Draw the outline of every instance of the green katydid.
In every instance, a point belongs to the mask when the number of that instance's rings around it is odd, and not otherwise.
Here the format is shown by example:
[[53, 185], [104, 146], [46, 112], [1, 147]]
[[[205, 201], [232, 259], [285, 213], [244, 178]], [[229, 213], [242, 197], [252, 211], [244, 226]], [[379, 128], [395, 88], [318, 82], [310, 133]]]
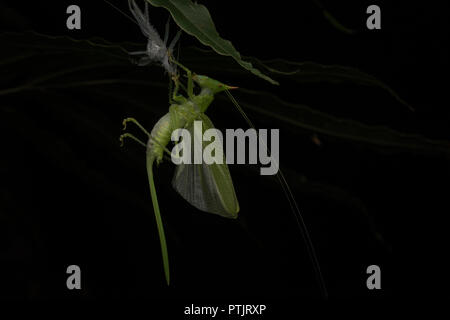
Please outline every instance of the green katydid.
[[[173, 62], [185, 70], [188, 78], [187, 89], [187, 97], [177, 94], [180, 84], [178, 77], [174, 76], [175, 87], [173, 95], [173, 103], [166, 114], [157, 122], [150, 133], [136, 120], [132, 118], [127, 118], [123, 120], [125, 130], [127, 122], [134, 122], [148, 137], [148, 142], [144, 143], [134, 136], [128, 133], [121, 135], [120, 140], [131, 138], [146, 147], [146, 163], [151, 195], [160, 241], [163, 260], [164, 271], [167, 284], [170, 283], [169, 261], [165, 236], [153, 176], [153, 166], [155, 159], [158, 164], [162, 161], [164, 152], [171, 154], [166, 147], [171, 140], [172, 131], [179, 128], [186, 128], [193, 135], [193, 121], [198, 120], [202, 121], [204, 130], [214, 128], [212, 122], [204, 113], [212, 102], [216, 93], [235, 88], [205, 76], [194, 74], [179, 63], [173, 60]], [[191, 204], [201, 210], [230, 218], [236, 218], [239, 210], [239, 206], [229, 171], [226, 162], [220, 164], [184, 164], [178, 165], [174, 175], [173, 186], [177, 192]], [[193, 92], [194, 82], [202, 89], [196, 96]]]
[[[149, 137], [146, 144], [127, 132], [120, 137], [122, 143], [124, 138], [131, 138], [147, 148], [147, 171], [152, 201], [160, 240], [166, 283], [170, 284], [169, 262], [166, 241], [153, 178], [153, 163], [162, 161], [164, 152], [171, 154], [167, 147], [174, 129], [187, 128], [192, 135], [192, 123], [196, 120], [202, 121], [204, 130], [214, 127], [212, 122], [204, 113], [212, 102], [216, 93], [225, 91], [237, 109], [244, 118], [251, 128], [255, 128], [243, 110], [228, 90], [234, 88], [206, 76], [196, 75], [171, 57], [174, 45], [178, 39], [179, 32], [167, 49], [166, 45], [168, 38], [168, 23], [166, 27], [166, 34], [163, 42], [150, 23], [148, 13], [148, 5], [145, 1], [145, 12], [142, 12], [133, 0], [129, 0], [129, 7], [142, 31], [148, 38], [147, 50], [129, 53], [145, 55], [138, 60], [138, 65], [145, 65], [152, 61], [159, 62], [172, 77], [175, 87], [169, 112], [158, 121], [150, 133], [133, 118], [124, 119], [124, 127], [129, 122], [135, 123]], [[239, 206], [227, 165], [224, 161], [223, 164], [200, 165], [194, 164], [187, 165], [183, 164], [178, 166], [174, 175], [173, 186], [179, 194], [198, 209], [230, 218], [236, 218], [239, 210]], [[277, 177], [289, 202], [291, 209], [294, 214], [310, 258], [312, 262], [321, 293], [325, 299], [328, 295], [314, 248], [304, 221], [288, 184], [280, 168]], [[177, 65], [185, 71], [188, 79], [187, 90], [180, 82], [174, 65]], [[194, 95], [193, 91], [194, 83], [202, 89], [198, 95]], [[187, 97], [177, 94], [180, 86], [187, 92]]]

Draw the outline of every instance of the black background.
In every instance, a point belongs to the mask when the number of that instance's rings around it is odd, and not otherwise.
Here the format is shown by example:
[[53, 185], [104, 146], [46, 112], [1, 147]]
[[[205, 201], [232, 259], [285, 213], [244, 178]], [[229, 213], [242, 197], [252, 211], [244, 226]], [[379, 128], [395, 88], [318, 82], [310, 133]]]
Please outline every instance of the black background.
[[[248, 303], [266, 303], [281, 298], [320, 297], [311, 264], [288, 204], [275, 177], [261, 177], [257, 166], [230, 166], [241, 208], [239, 220], [232, 221], [200, 212], [181, 199], [170, 186], [173, 165], [164, 162], [156, 171], [156, 184], [168, 242], [173, 284], [168, 289], [164, 281], [158, 241], [146, 176], [144, 151], [131, 143], [120, 149], [117, 139], [121, 132], [121, 119], [133, 115], [150, 128], [165, 111], [166, 89], [146, 92], [144, 88], [122, 88], [148, 97], [150, 105], [161, 102], [153, 114], [141, 109], [134, 113], [121, 104], [102, 105], [102, 99], [81, 91], [61, 90], [56, 92], [66, 103], [55, 109], [22, 93], [0, 96], [0, 107], [10, 105], [22, 94], [21, 117], [2, 115], [0, 235], [0, 298], [5, 299], [26, 298], [30, 299], [177, 298], [189, 303], [219, 302]], [[314, 143], [314, 130], [301, 130], [290, 125], [249, 111], [258, 128], [280, 128], [282, 167], [310, 231], [331, 299], [350, 298], [385, 299], [411, 297], [441, 297], [446, 294], [446, 255], [449, 176], [448, 156], [375, 146], [319, 134], [320, 146]], [[285, 100], [301, 103], [339, 118], [346, 118], [440, 140], [450, 140], [447, 89], [448, 49], [448, 5], [443, 2], [424, 5], [419, 2], [357, 1], [323, 1], [324, 5], [341, 23], [359, 32], [350, 36], [334, 28], [324, 17], [314, 1], [247, 2], [241, 1], [205, 1], [221, 36], [231, 40], [242, 55], [268, 59], [279, 58], [356, 67], [382, 80], [415, 108], [414, 113], [382, 90], [349, 84], [312, 83], [299, 86], [285, 81], [278, 88], [251, 76], [225, 79], [229, 84], [272, 92]], [[65, 35], [81, 39], [96, 36], [115, 42], [130, 41], [144, 44], [145, 40], [136, 26], [103, 1], [2, 2], [0, 24], [4, 31], [34, 30], [44, 34]], [[245, 128], [246, 124], [229, 103], [229, 109], [210, 107], [208, 114], [218, 128]], [[67, 31], [65, 9], [70, 4], [79, 4], [82, 11], [82, 30]], [[382, 30], [367, 31], [365, 10], [369, 4], [378, 4], [382, 11]], [[72, 264], [80, 265], [82, 272], [82, 291], [69, 291], [66, 287], [66, 267]], [[382, 290], [370, 291], [366, 288], [366, 267], [372, 264], [380, 265], [382, 273]], [[162, 30], [168, 14], [163, 10], [152, 8], [150, 17], [158, 30]], [[179, 59], [183, 60], [183, 46], [200, 45], [193, 37], [183, 35]], [[165, 81], [163, 70], [153, 66], [146, 71]], [[83, 105], [83, 113], [73, 107], [70, 101]], [[123, 3], [118, 6], [128, 12]]]

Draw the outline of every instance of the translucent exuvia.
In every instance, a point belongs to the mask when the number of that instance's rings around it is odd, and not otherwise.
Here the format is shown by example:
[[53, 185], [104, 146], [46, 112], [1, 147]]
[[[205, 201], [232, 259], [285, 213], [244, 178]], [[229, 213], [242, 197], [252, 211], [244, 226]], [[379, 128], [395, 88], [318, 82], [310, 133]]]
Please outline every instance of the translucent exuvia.
[[142, 55], [136, 63], [140, 66], [144, 66], [154, 62], [160, 63], [170, 75], [176, 75], [176, 66], [170, 62], [169, 55], [171, 55], [174, 47], [182, 32], [178, 31], [168, 47], [167, 46], [169, 31], [169, 21], [167, 22], [165, 31], [164, 42], [161, 38], [155, 28], [151, 25], [148, 12], [148, 4], [145, 0], [145, 13], [141, 10], [134, 0], [129, 0], [128, 2], [130, 10], [141, 30], [148, 40], [146, 50], [141, 51], [129, 52], [132, 55]]

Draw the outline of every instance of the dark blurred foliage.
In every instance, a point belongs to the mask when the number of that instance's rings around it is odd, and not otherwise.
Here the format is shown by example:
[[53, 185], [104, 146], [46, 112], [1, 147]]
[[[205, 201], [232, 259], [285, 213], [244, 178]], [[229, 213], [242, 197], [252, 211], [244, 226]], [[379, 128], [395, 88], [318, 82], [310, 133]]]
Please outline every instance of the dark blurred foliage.
[[[197, 211], [176, 194], [170, 184], [173, 166], [166, 162], [156, 169], [156, 184], [167, 235], [173, 280], [170, 288], [165, 287], [158, 241], [145, 170], [144, 150], [131, 142], [120, 148], [121, 119], [133, 115], [149, 128], [167, 111], [168, 80], [160, 67], [139, 68], [131, 64], [124, 53], [120, 63], [69, 75], [52, 87], [0, 95], [2, 142], [0, 165], [0, 298], [94, 299], [99, 298], [179, 298], [187, 301], [291, 298], [319, 296], [313, 272], [295, 221], [280, 187], [274, 177], [261, 177], [256, 166], [230, 166], [241, 208], [240, 219], [231, 221]], [[263, 114], [254, 110], [267, 100], [237, 92], [235, 97], [254, 108], [246, 109], [257, 127], [281, 129], [281, 165], [310, 230], [331, 298], [391, 298], [440, 296], [447, 285], [446, 274], [448, 195], [450, 174], [448, 152], [435, 149], [431, 143], [426, 151], [381, 143], [375, 144], [304, 128], [271, 116], [287, 114], [286, 107], [272, 102]], [[389, 127], [397, 131], [437, 140], [450, 140], [446, 73], [448, 69], [448, 2], [431, 3], [387, 1], [320, 1], [345, 26], [357, 32], [351, 35], [339, 31], [330, 24], [314, 1], [253, 2], [231, 1], [200, 1], [207, 5], [221, 35], [233, 42], [242, 55], [267, 60], [277, 58], [301, 62], [306, 61], [355, 67], [383, 81], [414, 108], [414, 113], [383, 89], [350, 83], [308, 82], [300, 84], [287, 78], [275, 87], [245, 72], [234, 74], [195, 59], [195, 53], [184, 48], [201, 44], [186, 34], [181, 39], [180, 59], [191, 68], [245, 89], [265, 91], [285, 101], [308, 106], [335, 119], [349, 119], [368, 125]], [[39, 2], [0, 1], [0, 26], [3, 31], [35, 31], [43, 34], [69, 36], [78, 39], [97, 37], [113, 42], [146, 43], [139, 29], [103, 1], [69, 1]], [[3, 42], [1, 91], [84, 61], [102, 63], [102, 59], [87, 53], [76, 61], [43, 49], [38, 57], [7, 66], [8, 52], [19, 53]], [[207, 111], [217, 128], [245, 128], [246, 124], [223, 96]], [[118, 78], [146, 80], [155, 85], [145, 86], [129, 83], [67, 88], [64, 83], [81, 80]], [[382, 30], [370, 31], [365, 28], [365, 8], [370, 4], [379, 4], [382, 10]], [[82, 31], [70, 31], [65, 28], [66, 6], [77, 3], [82, 8]], [[81, 265], [83, 291], [71, 292], [66, 289], [66, 267], [71, 264]], [[382, 291], [368, 291], [365, 284], [367, 265], [379, 264], [382, 271]], [[162, 30], [168, 14], [162, 9], [151, 8], [151, 18], [158, 30]]]

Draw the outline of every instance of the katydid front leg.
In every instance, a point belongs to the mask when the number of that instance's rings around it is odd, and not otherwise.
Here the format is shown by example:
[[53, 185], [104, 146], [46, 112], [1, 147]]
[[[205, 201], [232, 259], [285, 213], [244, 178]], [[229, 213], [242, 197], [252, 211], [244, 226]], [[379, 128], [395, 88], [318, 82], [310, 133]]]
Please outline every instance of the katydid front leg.
[[[170, 283], [170, 276], [169, 261], [168, 252], [165, 234], [163, 224], [161, 217], [159, 206], [157, 198], [156, 189], [154, 181], [153, 170], [153, 164], [155, 160], [155, 155], [149, 150], [148, 145], [139, 140], [139, 139], [128, 133], [124, 133], [126, 134], [121, 135], [120, 139], [123, 144], [123, 138], [130, 138], [145, 146], [147, 148], [146, 157], [146, 162], [147, 172], [151, 198], [156, 221], [160, 244], [162, 256], [164, 273], [167, 285], [171, 284]], [[127, 118], [123, 120], [124, 129], [126, 129], [127, 122], [131, 122], [138, 126], [152, 141], [158, 142], [157, 140], [153, 139], [151, 135], [136, 119], [132, 118]], [[170, 153], [164, 146], [165, 151]]]
[[[123, 130], [126, 130], [127, 125], [128, 121], [133, 123], [145, 133], [148, 137], [148, 139], [160, 145], [163, 149], [168, 155], [171, 155], [171, 153], [167, 148], [167, 147], [161, 145], [157, 140], [153, 139], [151, 135], [136, 119], [132, 118], [125, 118], [123, 121]], [[124, 133], [119, 137], [121, 144], [122, 147], [123, 145], [124, 138], [130, 138], [134, 140], [140, 144], [145, 146], [146, 148], [148, 144], [146, 144], [136, 137], [129, 133]]]
[[194, 97], [193, 90], [193, 83], [192, 72], [187, 68], [180, 63], [174, 59], [171, 59], [173, 63], [174, 63], [184, 70], [186, 73], [188, 80], [188, 86], [187, 91], [189, 99], [193, 100], [191, 99]]

